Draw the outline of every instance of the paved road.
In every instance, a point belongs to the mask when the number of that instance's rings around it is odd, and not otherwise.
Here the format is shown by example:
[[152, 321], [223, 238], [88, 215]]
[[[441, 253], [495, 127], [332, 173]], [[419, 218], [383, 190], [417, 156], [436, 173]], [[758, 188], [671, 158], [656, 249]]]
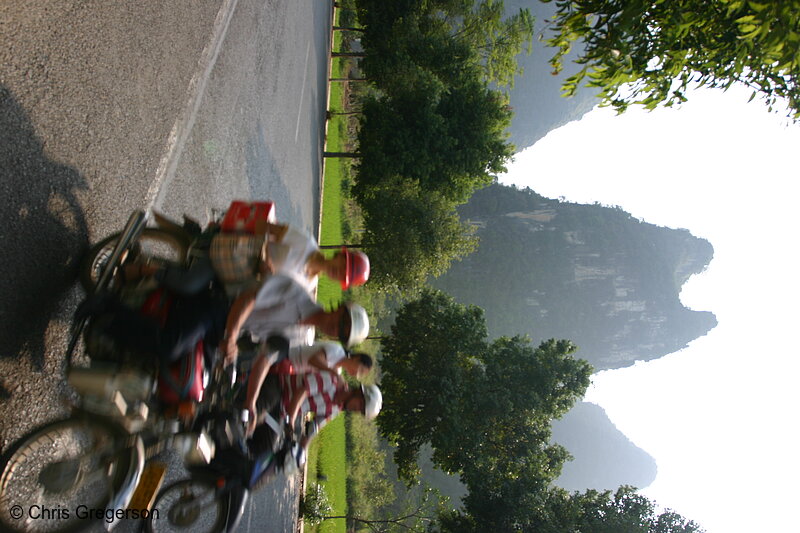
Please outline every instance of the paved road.
[[[331, 2], [322, 0], [198, 0], [175, 2], [84, 0], [0, 1], [0, 199], [0, 383], [0, 447], [4, 448], [31, 428], [65, 414], [64, 351], [70, 315], [82, 295], [76, 284], [77, 264], [89, 244], [118, 229], [133, 209], [154, 207], [173, 215], [188, 213], [204, 220], [207, 206], [224, 207], [232, 198], [271, 198], [277, 201], [279, 218], [314, 232], [318, 223], [319, 178]], [[291, 483], [282, 483], [273, 498], [285, 518], [270, 525], [265, 531], [287, 531], [291, 514]], [[261, 522], [255, 510], [249, 510], [244, 525]]]

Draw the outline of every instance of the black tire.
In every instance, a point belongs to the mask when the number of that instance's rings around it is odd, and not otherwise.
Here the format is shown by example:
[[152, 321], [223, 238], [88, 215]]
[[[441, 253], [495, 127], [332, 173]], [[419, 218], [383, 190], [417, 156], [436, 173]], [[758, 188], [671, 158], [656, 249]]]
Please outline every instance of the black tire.
[[[190, 243], [186, 235], [176, 232], [155, 228], [144, 228], [132, 250], [134, 254], [150, 257], [163, 261], [173, 262], [181, 264], [185, 263]], [[92, 292], [103, 269], [112, 253], [120, 234], [116, 233], [93, 245], [85, 256], [80, 269], [80, 281], [87, 292]]]
[[149, 518], [145, 523], [146, 531], [150, 533], [190, 532], [195, 533], [218, 533], [224, 531], [228, 518], [228, 502], [217, 497], [215, 484], [209, 480], [192, 478], [179, 481], [168, 486], [159, 492]]
[[0, 468], [0, 531], [19, 532], [68, 533], [89, 527], [91, 520], [79, 516], [75, 509], [82, 505], [89, 509], [105, 509], [112, 493], [119, 488], [130, 461], [124, 455], [125, 440], [119, 428], [101, 419], [77, 416], [48, 424], [32, 432], [18, 441], [3, 458]]

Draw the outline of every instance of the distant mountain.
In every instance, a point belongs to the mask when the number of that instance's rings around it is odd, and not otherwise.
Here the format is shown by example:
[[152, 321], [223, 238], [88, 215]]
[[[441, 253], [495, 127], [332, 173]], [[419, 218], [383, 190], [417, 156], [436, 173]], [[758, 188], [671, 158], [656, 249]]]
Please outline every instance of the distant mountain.
[[[587, 402], [580, 402], [560, 420], [553, 421], [551, 442], [559, 443], [570, 451], [574, 459], [564, 464], [561, 475], [556, 481], [557, 485], [570, 491], [584, 491], [588, 489], [603, 490], [615, 490], [622, 485], [630, 485], [644, 489], [654, 481], [657, 471], [656, 462], [649, 454], [637, 447], [613, 425], [601, 407]], [[426, 445], [421, 448], [419, 460], [422, 476], [426, 483], [438, 490], [456, 505], [468, 491], [456, 475], [448, 475], [434, 467], [430, 458], [433, 451]], [[384, 442], [383, 446], [389, 458], [395, 449]], [[393, 461], [387, 461], [387, 471], [396, 475]]]
[[552, 440], [567, 448], [575, 459], [566, 463], [557, 482], [559, 486], [571, 491], [583, 491], [589, 488], [599, 490], [614, 490], [624, 484], [642, 488], [649, 486], [656, 478], [657, 466], [653, 458], [643, 450], [637, 447], [614, 426], [600, 406], [586, 402], [580, 402], [561, 420], [555, 421], [552, 426], [553, 434]]
[[[548, 62], [556, 51], [537, 39], [544, 30], [548, 19], [555, 11], [555, 2], [543, 3], [537, 0], [505, 0], [506, 13], [511, 14], [518, 12], [520, 8], [528, 8], [536, 18], [536, 30], [531, 55], [521, 54], [517, 59], [519, 64], [524, 70], [523, 74], [516, 78], [514, 86], [510, 93], [510, 103], [514, 111], [514, 117], [510, 126], [511, 140], [519, 151], [532, 145], [550, 131], [580, 118], [597, 104], [596, 89], [581, 87], [573, 97], [567, 98], [561, 97], [561, 85], [566, 78], [578, 69], [566, 60], [563, 72], [556, 76], [551, 75], [552, 69]], [[578, 45], [567, 58], [577, 57]]]
[[[688, 310], [679, 301], [680, 286], [692, 275], [704, 271], [714, 254], [711, 244], [684, 231], [647, 224], [618, 208], [562, 202], [540, 196], [534, 192], [496, 184], [475, 193], [470, 201], [459, 209], [462, 218], [477, 227], [480, 243], [477, 251], [451, 266], [450, 270], [432, 284], [454, 296], [458, 302], [481, 306], [485, 311], [490, 337], [528, 333], [535, 342], [551, 338], [568, 338], [579, 346], [576, 356], [590, 361], [597, 370], [623, 367], [678, 351], [717, 325], [713, 313]], [[565, 446], [576, 459], [565, 466], [559, 485], [569, 489], [614, 488], [624, 483], [644, 488], [655, 476], [655, 460], [634, 445], [612, 425], [600, 407], [581, 404], [554, 425], [554, 440]]]
[[678, 351], [717, 325], [713, 313], [689, 310], [679, 300], [680, 287], [692, 275], [704, 270], [713, 256], [713, 249], [708, 241], [693, 236], [685, 229], [678, 230], [660, 227], [638, 220], [619, 208], [569, 203], [545, 198], [533, 192], [500, 185], [493, 185], [475, 193], [470, 201], [459, 209], [462, 218], [477, 226], [480, 243], [478, 250], [450, 268], [434, 285], [453, 295], [459, 302], [479, 305], [485, 309], [489, 332], [492, 337], [527, 333], [536, 341], [554, 337], [570, 339], [579, 346], [578, 356], [588, 360], [598, 370], [625, 367], [637, 360], [649, 360]]

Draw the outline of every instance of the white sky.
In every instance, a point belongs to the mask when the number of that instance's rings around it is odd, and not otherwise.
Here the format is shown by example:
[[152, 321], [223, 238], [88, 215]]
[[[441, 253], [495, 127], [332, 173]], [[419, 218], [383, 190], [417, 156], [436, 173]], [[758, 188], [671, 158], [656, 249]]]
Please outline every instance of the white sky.
[[545, 196], [579, 202], [618, 205], [643, 221], [674, 228], [687, 228], [695, 235], [710, 240], [715, 256], [706, 272], [687, 281], [680, 298], [688, 308], [714, 312], [720, 325], [684, 350], [653, 361], [595, 375], [585, 400], [600, 404], [620, 430], [657, 460], [658, 478], [643, 494], [701, 524], [709, 533], [800, 532], [797, 514], [800, 478], [799, 382], [800, 378], [800, 332], [799, 203], [800, 125], [789, 125], [783, 115], [770, 113], [758, 98], [747, 104], [751, 92], [734, 87], [725, 93], [718, 90], [695, 91], [680, 109], [663, 109], [648, 113], [637, 108], [617, 116], [609, 109], [596, 109], [579, 121], [563, 126], [518, 155], [500, 182], [528, 187]]

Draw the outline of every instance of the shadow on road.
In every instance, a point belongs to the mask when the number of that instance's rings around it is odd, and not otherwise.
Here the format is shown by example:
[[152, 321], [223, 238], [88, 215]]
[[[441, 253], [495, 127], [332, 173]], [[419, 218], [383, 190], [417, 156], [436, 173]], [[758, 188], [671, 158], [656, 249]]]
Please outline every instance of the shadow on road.
[[[41, 370], [44, 362], [45, 334], [49, 321], [54, 315], [63, 292], [74, 284], [79, 262], [87, 246], [87, 224], [76, 195], [76, 191], [87, 188], [86, 182], [76, 169], [47, 159], [42, 141], [37, 137], [28, 115], [7, 87], [0, 85], [0, 197], [4, 198], [0, 212], [0, 273], [0, 323], [0, 358], [30, 357], [34, 367]], [[0, 397], [8, 397], [8, 390], [0, 380]]]

